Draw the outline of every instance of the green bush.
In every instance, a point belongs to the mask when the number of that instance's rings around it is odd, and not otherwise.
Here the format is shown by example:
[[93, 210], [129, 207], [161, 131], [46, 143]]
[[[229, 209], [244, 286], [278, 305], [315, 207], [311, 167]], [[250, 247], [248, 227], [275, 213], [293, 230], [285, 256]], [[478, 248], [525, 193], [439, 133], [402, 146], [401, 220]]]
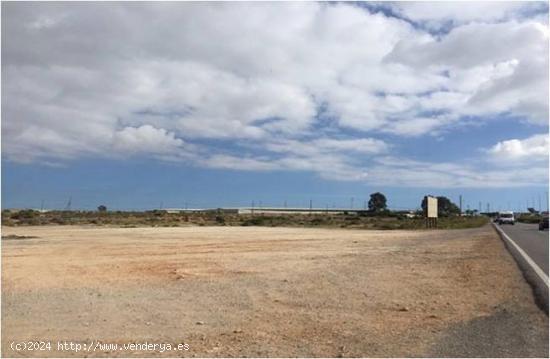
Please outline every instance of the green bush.
[[266, 217], [253, 217], [248, 219], [247, 219], [240, 224], [243, 226], [261, 226], [266, 225]]
[[11, 217], [13, 218], [21, 220], [29, 219], [34, 218], [38, 216], [38, 212], [31, 209], [26, 209], [28, 210], [22, 210], [18, 212], [17, 212]]
[[531, 214], [527, 215], [520, 215], [517, 219], [518, 222], [534, 224], [537, 223], [539, 223], [542, 217], [539, 215], [534, 214]]

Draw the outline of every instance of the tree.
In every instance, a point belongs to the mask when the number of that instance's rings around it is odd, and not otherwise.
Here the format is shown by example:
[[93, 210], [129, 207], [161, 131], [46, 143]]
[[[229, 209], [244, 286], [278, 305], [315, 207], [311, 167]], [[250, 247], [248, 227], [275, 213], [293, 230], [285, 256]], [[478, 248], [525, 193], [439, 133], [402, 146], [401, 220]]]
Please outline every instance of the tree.
[[98, 212], [105, 212], [107, 211], [107, 207], [105, 205], [101, 205], [97, 207]]
[[386, 198], [383, 193], [377, 192], [370, 195], [370, 201], [369, 199], [368, 205], [369, 211], [374, 212], [381, 212], [386, 210], [387, 208], [386, 202], [387, 202]]
[[477, 216], [478, 214], [478, 210], [474, 210], [468, 209], [463, 212], [468, 216]]
[[[450, 201], [447, 197], [441, 196], [437, 196], [438, 204], [438, 217], [447, 217], [460, 214], [460, 208], [455, 204]], [[422, 209], [425, 214], [426, 212], [427, 208], [427, 201], [426, 197], [424, 197], [421, 204]]]

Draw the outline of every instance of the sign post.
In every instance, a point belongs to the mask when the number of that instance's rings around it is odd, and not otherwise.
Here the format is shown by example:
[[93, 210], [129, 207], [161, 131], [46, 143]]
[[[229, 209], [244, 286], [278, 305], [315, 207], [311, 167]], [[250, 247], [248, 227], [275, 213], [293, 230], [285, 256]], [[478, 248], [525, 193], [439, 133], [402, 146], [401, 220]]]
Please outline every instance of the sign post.
[[425, 196], [426, 202], [426, 211], [425, 215], [426, 219], [426, 228], [437, 228], [438, 208], [438, 201], [437, 197], [429, 196]]

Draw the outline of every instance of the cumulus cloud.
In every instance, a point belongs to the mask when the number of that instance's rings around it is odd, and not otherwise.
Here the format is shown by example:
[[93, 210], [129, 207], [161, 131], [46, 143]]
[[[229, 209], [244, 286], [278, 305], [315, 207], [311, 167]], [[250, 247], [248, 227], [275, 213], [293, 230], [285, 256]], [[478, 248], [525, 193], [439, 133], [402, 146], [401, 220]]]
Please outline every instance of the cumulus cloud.
[[495, 160], [499, 160], [505, 162], [511, 160], [517, 160], [542, 161], [547, 162], [550, 149], [549, 146], [549, 138], [548, 134], [539, 134], [523, 139], [512, 139], [499, 142], [489, 149], [488, 152]]
[[[473, 23], [456, 28], [440, 40], [434, 39], [410, 41], [405, 40], [397, 44], [390, 54], [386, 57], [386, 61], [400, 63], [417, 68], [421, 71], [427, 68], [437, 69], [448, 72], [449, 81], [446, 87], [446, 102], [440, 104], [441, 108], [449, 110], [456, 116], [465, 115], [481, 116], [511, 112], [522, 115], [531, 123], [546, 124], [548, 119], [548, 29], [537, 22], [508, 22], [495, 24], [485, 24]], [[423, 101], [424, 108], [431, 108], [432, 103]], [[503, 46], [507, 43], [513, 45]]]
[[[2, 12], [2, 125], [4, 158], [21, 162], [69, 160], [81, 157], [146, 155], [208, 167], [248, 170], [295, 170], [316, 172], [325, 178], [375, 181], [383, 172], [385, 164], [372, 165], [378, 156], [394, 153], [399, 146], [376, 137], [382, 133], [398, 137], [439, 135], [470, 123], [463, 118], [477, 118], [480, 123], [503, 113], [538, 126], [545, 125], [548, 117], [548, 31], [540, 15], [542, 6], [522, 3], [461, 4], [389, 3], [398, 17], [349, 4], [305, 3], [5, 3]], [[420, 22], [444, 23], [450, 19], [453, 25], [447, 33], [433, 34]]]
[[157, 129], [149, 125], [144, 125], [139, 127], [128, 127], [116, 132], [113, 137], [113, 149], [118, 152], [118, 151], [130, 153], [157, 153], [161, 154], [166, 153], [173, 153], [183, 146], [184, 141], [175, 137], [174, 133], [168, 132], [163, 129]]

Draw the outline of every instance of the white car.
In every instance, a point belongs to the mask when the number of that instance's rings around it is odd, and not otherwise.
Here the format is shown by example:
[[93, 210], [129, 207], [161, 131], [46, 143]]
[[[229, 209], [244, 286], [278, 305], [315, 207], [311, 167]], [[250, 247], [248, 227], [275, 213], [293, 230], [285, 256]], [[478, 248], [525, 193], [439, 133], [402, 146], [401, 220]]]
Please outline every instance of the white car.
[[505, 224], [509, 224], [514, 225], [515, 223], [514, 213], [512, 212], [500, 212], [498, 216], [498, 222], [500, 225]]

